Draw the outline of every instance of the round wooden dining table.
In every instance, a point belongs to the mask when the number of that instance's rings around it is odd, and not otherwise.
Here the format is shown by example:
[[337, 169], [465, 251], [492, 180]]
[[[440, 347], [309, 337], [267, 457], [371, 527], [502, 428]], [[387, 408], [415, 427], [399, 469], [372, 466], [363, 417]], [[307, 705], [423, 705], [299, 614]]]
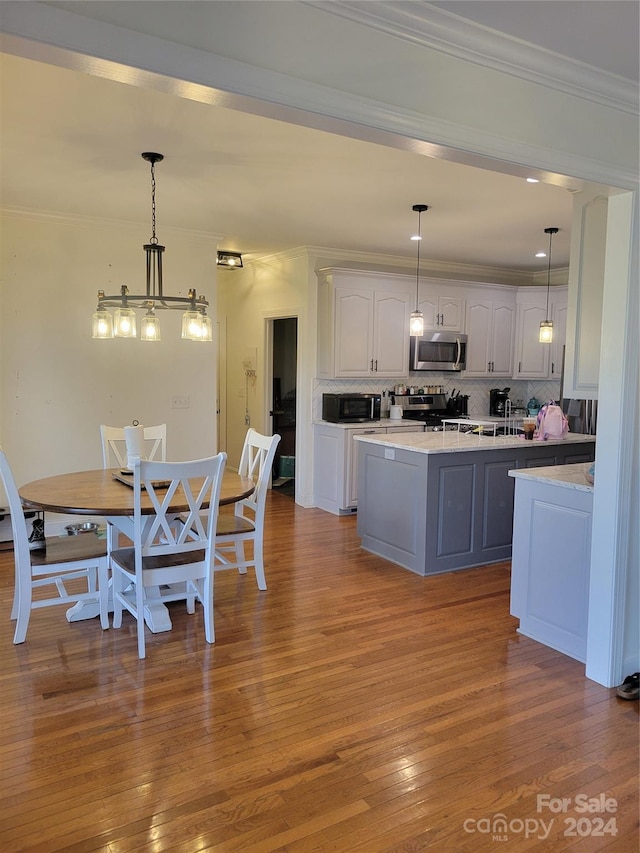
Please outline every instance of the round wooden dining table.
[[[19, 494], [24, 508], [67, 514], [94, 515], [108, 517], [119, 516], [132, 516], [134, 507], [132, 482], [134, 476], [119, 469], [98, 469], [57, 475], [30, 482], [19, 488]], [[255, 485], [253, 479], [225, 469], [221, 486], [220, 505], [232, 504], [249, 496], [254, 491]], [[188, 505], [180, 500], [181, 490], [178, 490], [171, 504], [171, 510], [177, 513], [188, 510]], [[144, 494], [142, 500], [143, 511], [152, 511], [152, 506]]]
[[[57, 513], [104, 517], [107, 521], [107, 548], [111, 549], [114, 530], [132, 537], [134, 504], [133, 475], [122, 469], [98, 469], [57, 475], [27, 483], [18, 490], [24, 508]], [[251, 495], [255, 489], [254, 479], [224, 469], [219, 502], [221, 506], [235, 503]], [[145, 607], [145, 621], [152, 632], [157, 633], [171, 630], [172, 625], [168, 611], [164, 603]], [[68, 621], [80, 621], [98, 615], [98, 605], [91, 602], [81, 601], [68, 610], [66, 614]], [[189, 510], [186, 498], [179, 487], [171, 501], [170, 510], [178, 514]], [[143, 514], [152, 512], [152, 505], [144, 492], [141, 497]]]

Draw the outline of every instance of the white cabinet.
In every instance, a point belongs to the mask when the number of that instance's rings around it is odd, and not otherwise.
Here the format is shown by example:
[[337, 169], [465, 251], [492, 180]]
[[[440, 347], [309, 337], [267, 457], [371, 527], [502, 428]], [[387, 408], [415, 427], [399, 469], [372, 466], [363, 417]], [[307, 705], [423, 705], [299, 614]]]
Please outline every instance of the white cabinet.
[[457, 292], [443, 292], [439, 287], [435, 287], [431, 284], [425, 284], [419, 290], [419, 307], [423, 314], [425, 328], [447, 331], [462, 331], [464, 320], [464, 298], [462, 294]]
[[539, 324], [547, 318], [547, 288], [521, 288], [518, 295], [515, 368], [513, 376], [517, 379], [560, 379], [562, 367], [562, 349], [565, 343], [567, 308], [567, 287], [555, 287], [550, 290], [548, 319], [553, 321], [553, 340], [551, 344], [539, 343]]
[[516, 295], [514, 290], [504, 288], [502, 292], [493, 291], [475, 292], [467, 297], [465, 330], [468, 338], [465, 374], [468, 377], [511, 377], [513, 370], [513, 346], [516, 311]]
[[403, 378], [409, 375], [409, 317], [412, 309], [409, 278], [395, 278], [378, 274], [332, 270], [324, 270], [319, 272], [318, 376], [324, 378]]
[[593, 488], [588, 485], [584, 477], [585, 463], [513, 471], [509, 474], [516, 478], [513, 529], [511, 586], [511, 614], [520, 620], [519, 633], [582, 662], [586, 661], [593, 496]]
[[364, 435], [407, 432], [424, 432], [423, 424], [409, 422], [386, 427], [384, 420], [371, 425], [352, 426], [318, 423], [314, 424], [314, 503], [317, 507], [337, 515], [350, 514], [357, 510], [358, 458], [358, 447], [354, 439], [354, 435]]

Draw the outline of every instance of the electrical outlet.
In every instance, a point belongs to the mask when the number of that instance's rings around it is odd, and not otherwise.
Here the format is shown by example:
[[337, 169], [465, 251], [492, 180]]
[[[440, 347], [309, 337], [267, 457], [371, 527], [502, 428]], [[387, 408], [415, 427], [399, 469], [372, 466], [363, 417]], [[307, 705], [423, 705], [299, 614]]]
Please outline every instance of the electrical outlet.
[[188, 395], [176, 395], [171, 397], [171, 408], [176, 409], [188, 409], [190, 406], [190, 400]]

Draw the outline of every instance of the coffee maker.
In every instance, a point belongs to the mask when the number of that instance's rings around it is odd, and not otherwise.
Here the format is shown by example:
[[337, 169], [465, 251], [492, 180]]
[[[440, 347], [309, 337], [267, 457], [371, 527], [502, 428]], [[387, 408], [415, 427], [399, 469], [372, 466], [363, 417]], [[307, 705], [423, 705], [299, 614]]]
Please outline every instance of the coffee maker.
[[505, 417], [508, 409], [507, 404], [509, 400], [508, 393], [509, 395], [510, 388], [508, 387], [501, 390], [499, 389], [490, 389], [490, 416]]

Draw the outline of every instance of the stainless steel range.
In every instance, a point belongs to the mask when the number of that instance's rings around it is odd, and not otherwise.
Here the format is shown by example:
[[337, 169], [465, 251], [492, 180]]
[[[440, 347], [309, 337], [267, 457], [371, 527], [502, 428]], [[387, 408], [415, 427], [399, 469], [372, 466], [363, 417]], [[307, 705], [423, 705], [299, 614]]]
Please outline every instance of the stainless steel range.
[[393, 403], [402, 407], [404, 419], [418, 420], [424, 422], [427, 427], [441, 427], [442, 419], [447, 416], [447, 396], [443, 394], [422, 394], [420, 395], [394, 395]]

